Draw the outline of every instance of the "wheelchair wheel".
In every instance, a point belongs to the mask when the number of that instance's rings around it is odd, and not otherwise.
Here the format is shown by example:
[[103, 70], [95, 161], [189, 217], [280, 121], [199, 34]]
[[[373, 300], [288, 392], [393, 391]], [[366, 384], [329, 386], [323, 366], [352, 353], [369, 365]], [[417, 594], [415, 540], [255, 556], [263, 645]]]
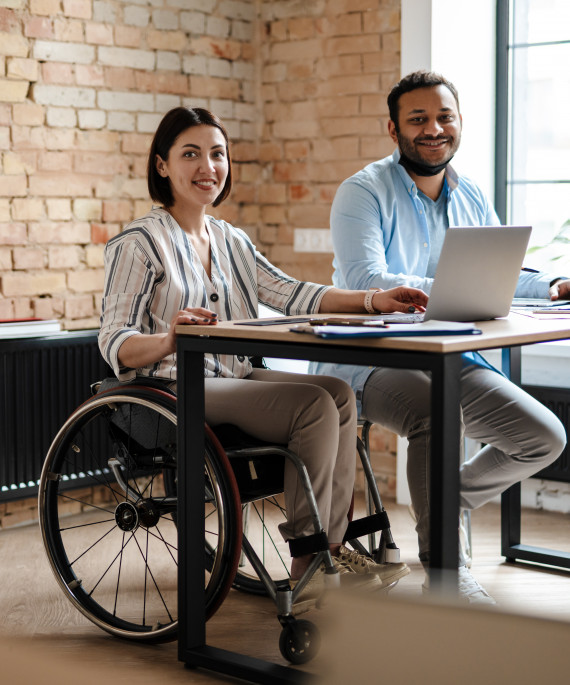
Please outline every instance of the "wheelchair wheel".
[[[273, 496], [243, 504], [243, 511], [242, 515], [244, 536], [246, 536], [278, 589], [288, 588], [290, 574], [289, 569], [290, 559], [288, 546], [279, 533], [278, 525], [285, 521], [285, 511], [282, 494]], [[268, 594], [266, 588], [246, 555], [242, 552], [233, 585], [238, 590], [252, 594], [263, 595]]]
[[[175, 399], [160, 391], [132, 387], [98, 394], [78, 408], [62, 427], [48, 451], [40, 479], [39, 514], [44, 545], [57, 581], [76, 608], [99, 627], [116, 636], [150, 642], [160, 642], [175, 639], [177, 635], [177, 587], [176, 468], [177, 452]], [[206, 526], [206, 561], [205, 584], [207, 617], [212, 615], [229, 591], [239, 556], [241, 535], [240, 506], [227, 473], [208, 441], [205, 456], [206, 482], [205, 506]]]

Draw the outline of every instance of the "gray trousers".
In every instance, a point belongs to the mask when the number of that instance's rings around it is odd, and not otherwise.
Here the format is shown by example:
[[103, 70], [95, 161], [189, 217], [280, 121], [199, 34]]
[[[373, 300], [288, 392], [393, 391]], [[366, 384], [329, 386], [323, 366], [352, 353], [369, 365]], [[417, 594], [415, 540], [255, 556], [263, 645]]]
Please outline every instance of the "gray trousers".
[[[460, 507], [467, 509], [473, 509], [482, 505], [514, 484], [536, 473], [557, 459], [567, 442], [563, 425], [552, 412], [502, 375], [489, 369], [472, 365], [462, 369], [460, 386], [461, 400], [462, 434], [484, 444], [483, 448], [464, 464], [457, 463], [460, 470]], [[369, 377], [364, 387], [362, 399], [362, 417], [379, 424], [408, 439], [407, 475], [412, 503], [416, 516], [420, 559], [426, 563], [429, 559], [430, 389], [430, 375], [422, 371], [377, 368]]]
[[[351, 387], [342, 380], [326, 376], [288, 373], [266, 369], [255, 369], [246, 379], [224, 378], [205, 378], [205, 420], [212, 426], [228, 422], [238, 426], [246, 432], [262, 440], [285, 444], [302, 459], [308, 471], [323, 526], [331, 543], [342, 542], [348, 521], [347, 517], [353, 492], [355, 476], [357, 421], [355, 397]], [[285, 540], [314, 533], [306, 498], [295, 469], [287, 462], [285, 468], [284, 494], [288, 521], [279, 527]]]

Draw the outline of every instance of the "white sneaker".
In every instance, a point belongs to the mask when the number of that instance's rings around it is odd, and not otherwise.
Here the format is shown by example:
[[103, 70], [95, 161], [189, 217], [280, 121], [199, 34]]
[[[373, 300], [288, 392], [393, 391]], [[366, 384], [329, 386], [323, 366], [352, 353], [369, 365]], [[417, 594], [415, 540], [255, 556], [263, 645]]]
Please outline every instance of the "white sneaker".
[[[458, 596], [459, 600], [471, 604], [484, 604], [493, 605], [497, 604], [496, 600], [488, 594], [486, 590], [475, 580], [470, 571], [465, 565], [458, 568]], [[422, 591], [427, 594], [430, 590], [429, 576], [427, 573], [422, 587]]]
[[372, 559], [354, 550], [351, 550], [342, 544], [339, 549], [338, 556], [332, 558], [341, 562], [346, 565], [358, 574], [375, 574], [380, 580], [383, 587], [388, 587], [394, 584], [398, 580], [411, 572], [408, 567], [404, 562], [394, 563], [386, 563], [378, 564]]
[[475, 580], [467, 566], [461, 566], [458, 570], [458, 587], [460, 597], [471, 604], [487, 604], [492, 605], [497, 604], [496, 600], [488, 594], [486, 590]]

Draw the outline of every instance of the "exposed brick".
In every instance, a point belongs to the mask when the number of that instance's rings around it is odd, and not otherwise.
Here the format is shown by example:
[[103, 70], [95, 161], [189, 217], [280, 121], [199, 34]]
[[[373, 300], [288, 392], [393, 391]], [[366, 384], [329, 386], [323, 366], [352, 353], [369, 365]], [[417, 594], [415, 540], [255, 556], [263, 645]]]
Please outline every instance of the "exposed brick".
[[42, 171], [67, 171], [71, 169], [72, 160], [72, 156], [71, 152], [49, 151], [40, 152], [38, 163], [38, 168]]
[[146, 37], [148, 45], [151, 50], [182, 50], [187, 49], [188, 40], [185, 33], [181, 31], [160, 31], [149, 29], [146, 34]]
[[95, 199], [77, 199], [72, 202], [73, 213], [76, 219], [80, 221], [87, 221], [100, 220], [102, 213], [102, 204], [101, 200]]
[[211, 97], [226, 98], [236, 100], [239, 95], [239, 84], [231, 79], [222, 79], [211, 77], [195, 75], [190, 75], [190, 91], [200, 97]]
[[76, 136], [77, 144], [77, 149], [82, 150], [94, 150], [111, 152], [119, 149], [118, 147], [120, 139], [119, 134], [105, 131], [79, 131]]
[[145, 111], [149, 112], [154, 111], [154, 100], [153, 95], [128, 92], [104, 91], [97, 92], [97, 103], [100, 108], [107, 110], [134, 112]]
[[12, 176], [5, 176], [0, 184], [0, 196], [7, 197], [22, 197], [27, 195], [27, 177], [24, 175], [14, 175]]
[[79, 128], [84, 129], [101, 129], [105, 127], [107, 121], [107, 117], [106, 113], [100, 110], [79, 110], [77, 113], [78, 116]]
[[11, 218], [10, 204], [10, 200], [6, 199], [0, 199], [0, 222], [8, 222]]
[[23, 102], [26, 98], [29, 87], [29, 81], [21, 81], [0, 79], [0, 101], [7, 102]]
[[29, 243], [50, 244], [86, 244], [90, 242], [90, 227], [88, 223], [70, 222], [44, 222], [40, 223], [30, 223], [28, 226]]
[[151, 136], [135, 133], [137, 134], [127, 134], [122, 137], [122, 152], [126, 153], [143, 154], [147, 154], [150, 147], [151, 140]]
[[48, 198], [46, 201], [47, 213], [50, 220], [55, 221], [63, 221], [70, 220], [72, 216], [71, 207], [71, 200], [66, 198], [65, 199], [55, 198]]
[[30, 12], [33, 14], [50, 16], [57, 15], [60, 10], [60, 0], [30, 0]]
[[53, 39], [54, 35], [52, 22], [48, 17], [31, 16], [24, 19], [24, 36], [31, 38], [37, 38], [49, 40]]
[[[12, 248], [1, 247], [0, 250], [0, 270], [10, 270], [13, 268], [12, 255]], [[4, 309], [3, 305], [6, 303], [2, 300], [0, 300], [0, 319], [8, 318], [12, 318], [11, 315], [7, 316], [4, 315]]]
[[33, 54], [34, 58], [41, 60], [88, 64], [92, 63], [95, 58], [95, 48], [89, 45], [71, 44], [66, 42], [46, 41], [39, 40], [34, 43]]
[[114, 38], [116, 46], [121, 47], [130, 47], [135, 48], [141, 45], [142, 39], [141, 31], [139, 28], [127, 26], [119, 25], [114, 28]]
[[104, 245], [88, 245], [85, 249], [85, 262], [88, 267], [97, 268], [102, 268], [104, 265]]
[[205, 36], [190, 40], [190, 46], [193, 53], [205, 55], [209, 57], [216, 57], [233, 61], [240, 58], [242, 54], [242, 47], [240, 43], [236, 41], [219, 39], [212, 37]]
[[158, 92], [167, 93], [177, 93], [183, 95], [189, 94], [189, 88], [188, 77], [182, 74], [162, 73], [150, 73], [141, 71], [135, 73], [135, 79], [137, 91], [154, 93]]
[[94, 184], [94, 179], [90, 176], [68, 173], [53, 173], [47, 174], [39, 173], [30, 177], [30, 194], [39, 196], [68, 197], [79, 197], [90, 196], [92, 192]]
[[84, 269], [70, 272], [67, 276], [67, 287], [73, 292], [78, 292], [80, 293], [101, 291], [103, 286], [104, 277], [104, 273], [102, 269]]
[[132, 211], [132, 202], [125, 200], [107, 200], [102, 203], [102, 220], [105, 222], [122, 222], [127, 223], [133, 218]]
[[24, 58], [12, 58], [7, 60], [7, 76], [10, 78], [20, 79], [30, 81], [37, 81], [39, 72], [38, 63], [36, 60]]
[[45, 259], [45, 254], [43, 250], [39, 248], [32, 248], [28, 246], [24, 248], [14, 248], [13, 253], [13, 260], [14, 270], [42, 269], [46, 266]]
[[89, 317], [94, 314], [93, 309], [93, 301], [91, 295], [80, 295], [66, 298], [65, 305], [65, 318], [75, 319]]
[[57, 127], [65, 127], [72, 128], [76, 126], [77, 122], [77, 117], [75, 109], [60, 107], [47, 107], [46, 118], [48, 126]]
[[92, 15], [92, 4], [91, 0], [63, 0], [63, 10], [65, 15], [70, 17], [82, 19], [90, 19]]
[[91, 242], [94, 244], [106, 244], [109, 240], [120, 232], [120, 226], [117, 224], [105, 223], [107, 224], [93, 223], [91, 226]]
[[90, 88], [84, 88], [61, 86], [36, 84], [33, 88], [33, 93], [35, 101], [40, 104], [59, 106], [78, 107], [94, 107], [95, 103], [95, 90]]
[[45, 214], [43, 200], [36, 198], [14, 198], [12, 205], [12, 215], [15, 220], [24, 222], [32, 220], [35, 221], [40, 220]]
[[110, 25], [88, 22], [85, 25], [85, 39], [87, 43], [98, 45], [114, 45], [114, 27]]
[[61, 84], [68, 85], [73, 82], [73, 65], [59, 62], [49, 62], [41, 64], [42, 81], [43, 85]]
[[12, 245], [25, 244], [27, 240], [27, 236], [26, 225], [23, 223], [12, 222], [8, 223], [0, 223], [0, 244], [5, 245]]
[[53, 246], [48, 248], [48, 265], [50, 269], [66, 269], [78, 267], [81, 261], [81, 250], [78, 246], [73, 245], [69, 246]]
[[[124, 67], [136, 69], [151, 70], [155, 68], [155, 54], [151, 51], [114, 47], [103, 47], [98, 47], [98, 59], [102, 64], [117, 67]], [[169, 45], [160, 48], [165, 50]]]
[[64, 274], [46, 271], [42, 271], [37, 273], [12, 273], [4, 274], [2, 278], [2, 291], [4, 295], [8, 297], [13, 296], [35, 295], [50, 294], [64, 291], [66, 286], [65, 278]]
[[77, 44], [82, 43], [84, 39], [83, 22], [77, 20], [64, 18], [56, 18], [54, 21], [54, 35], [56, 40], [58, 41]]
[[10, 33], [2, 32], [0, 35], [0, 55], [5, 55], [7, 56], [24, 58], [28, 57], [29, 47], [29, 41], [23, 36], [19, 35], [16, 33]]

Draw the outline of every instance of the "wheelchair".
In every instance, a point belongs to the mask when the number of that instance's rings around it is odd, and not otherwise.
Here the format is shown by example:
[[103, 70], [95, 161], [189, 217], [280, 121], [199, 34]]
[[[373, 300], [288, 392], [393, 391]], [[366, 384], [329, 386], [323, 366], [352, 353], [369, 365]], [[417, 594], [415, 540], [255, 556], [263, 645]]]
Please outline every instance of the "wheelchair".
[[[39, 518], [43, 541], [52, 570], [65, 595], [86, 618], [111, 635], [151, 643], [169, 641], [177, 638], [177, 462], [176, 397], [163, 382], [143, 377], [125, 385], [113, 378], [92, 385], [92, 396], [75, 410], [53, 439], [43, 466], [39, 489]], [[264, 443], [227, 424], [213, 429], [205, 425], [205, 547], [204, 554], [206, 618], [210, 618], [221, 605], [232, 586], [241, 591], [269, 596], [274, 602], [282, 629], [278, 646], [284, 658], [297, 665], [310, 661], [319, 650], [319, 629], [309, 620], [298, 619], [299, 596], [321, 562], [325, 564], [326, 578], [333, 585], [339, 582], [303, 461], [284, 446]], [[380, 562], [399, 562], [399, 551], [393, 540], [368, 457], [367, 439], [369, 427], [365, 425], [357, 446], [368, 486], [367, 517], [349, 523], [345, 543]], [[294, 463], [312, 512], [314, 534], [288, 543], [292, 557], [314, 551], [315, 557], [306, 573], [291, 591], [287, 560], [289, 553], [275, 526], [286, 518], [282, 497], [285, 459]]]

